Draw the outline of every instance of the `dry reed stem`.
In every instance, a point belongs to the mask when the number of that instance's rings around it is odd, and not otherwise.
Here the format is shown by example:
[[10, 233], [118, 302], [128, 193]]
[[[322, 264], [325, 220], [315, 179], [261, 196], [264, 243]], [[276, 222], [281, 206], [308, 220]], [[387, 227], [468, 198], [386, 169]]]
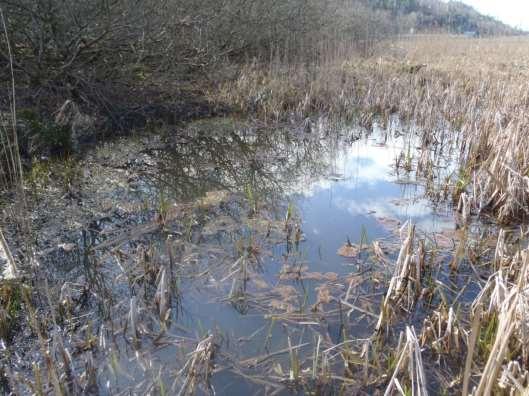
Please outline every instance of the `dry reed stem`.
[[503, 365], [509, 354], [517, 356], [527, 354], [527, 314], [529, 303], [528, 290], [529, 250], [524, 250], [521, 254], [516, 256], [517, 264], [517, 276], [514, 283], [509, 286], [501, 270], [492, 278], [477, 298], [475, 304], [482, 304], [487, 294], [490, 293], [489, 314], [495, 312], [498, 316], [498, 324], [495, 339], [488, 359], [481, 375], [480, 381], [474, 393], [475, 396], [490, 395], [498, 384], [498, 376], [503, 367], [503, 376], [509, 376], [508, 365]]
[[467, 346], [467, 354], [464, 371], [463, 382], [462, 395], [467, 396], [469, 387], [470, 379], [472, 368], [473, 356], [476, 342], [480, 326], [481, 317], [482, 313], [482, 307], [480, 303], [474, 312], [474, 316], [470, 333], [470, 337]]
[[[408, 291], [407, 305], [412, 305], [414, 300], [411, 290], [410, 284], [410, 280], [415, 279], [415, 285], [420, 284], [420, 266], [418, 258], [419, 254], [413, 254], [413, 247], [415, 235], [415, 226], [407, 221], [400, 229], [402, 245], [394, 269], [394, 274], [391, 279], [384, 299], [382, 303], [381, 312], [378, 319], [376, 327], [376, 332], [381, 331], [383, 326], [388, 324], [391, 314], [392, 305], [399, 302], [405, 295], [406, 291]], [[420, 291], [420, 287], [418, 287], [415, 294]]]
[[0, 227], [0, 248], [3, 252], [7, 261], [7, 268], [4, 269], [3, 274], [3, 279], [14, 279], [18, 278], [18, 269], [9, 247], [3, 233]]
[[427, 396], [428, 392], [426, 386], [427, 383], [423, 365], [421, 351], [415, 331], [412, 327], [407, 326], [405, 331], [406, 341], [402, 348], [396, 367], [384, 394], [386, 396], [393, 394], [394, 387], [400, 390], [401, 394], [405, 394], [403, 391], [397, 378], [402, 369], [407, 365], [408, 367], [408, 374], [411, 385], [412, 395], [423, 396]]

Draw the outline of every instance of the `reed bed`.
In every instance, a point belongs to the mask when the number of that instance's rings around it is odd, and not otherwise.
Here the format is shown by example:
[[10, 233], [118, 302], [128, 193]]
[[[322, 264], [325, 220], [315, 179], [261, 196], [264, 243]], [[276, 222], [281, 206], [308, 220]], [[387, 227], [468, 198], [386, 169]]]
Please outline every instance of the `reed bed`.
[[470, 196], [469, 202], [473, 211], [493, 213], [500, 222], [515, 222], [529, 213], [529, 168], [527, 131], [529, 126], [529, 42], [527, 38], [470, 39], [458, 37], [429, 35], [413, 37], [382, 45], [371, 58], [356, 57], [352, 49], [337, 47], [327, 53], [322, 48], [319, 64], [283, 64], [279, 58], [266, 67], [253, 63], [243, 69], [236, 80], [227, 83], [211, 96], [228, 103], [243, 112], [252, 112], [265, 120], [296, 119], [304, 120], [309, 126], [311, 115], [325, 113], [340, 119], [351, 119], [368, 126], [376, 119], [386, 124], [393, 114], [420, 127], [425, 149], [445, 138], [448, 131], [460, 132], [458, 148], [461, 172], [469, 175], [467, 189]]

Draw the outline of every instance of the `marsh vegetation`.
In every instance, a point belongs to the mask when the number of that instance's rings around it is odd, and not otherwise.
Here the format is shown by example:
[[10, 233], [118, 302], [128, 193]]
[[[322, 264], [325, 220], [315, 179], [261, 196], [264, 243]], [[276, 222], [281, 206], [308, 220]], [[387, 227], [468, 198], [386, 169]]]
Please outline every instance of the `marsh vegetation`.
[[[446, 33], [398, 35], [425, 24], [425, 2], [408, 2], [397, 10], [384, 2], [236, 2], [180, 1], [134, 7], [133, 1], [104, 2], [104, 9], [79, 1], [59, 10], [54, 2], [2, 2], [7, 90], [1, 122], [0, 221], [0, 388], [12, 395], [145, 394], [308, 394], [414, 394], [527, 394], [529, 387], [528, 328], [529, 234], [529, 39], [519, 36], [471, 38]], [[498, 22], [478, 18], [464, 8], [469, 22], [499, 29]], [[436, 18], [457, 5], [437, 5]]]

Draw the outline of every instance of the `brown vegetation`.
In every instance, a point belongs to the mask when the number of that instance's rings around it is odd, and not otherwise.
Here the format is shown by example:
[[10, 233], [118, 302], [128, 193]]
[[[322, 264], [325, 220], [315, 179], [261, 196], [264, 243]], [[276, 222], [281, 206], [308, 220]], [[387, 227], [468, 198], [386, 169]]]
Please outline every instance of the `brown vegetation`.
[[424, 150], [451, 131], [460, 153], [461, 174], [469, 175], [470, 180], [461, 180], [472, 194], [471, 210], [481, 212], [493, 211], [501, 222], [515, 221], [528, 214], [529, 196], [529, 160], [526, 155], [529, 142], [526, 138], [529, 125], [529, 55], [527, 38], [499, 38], [474, 40], [447, 36], [420, 36], [381, 45], [374, 56], [367, 59], [360, 57], [349, 47], [325, 54], [318, 63], [309, 66], [284, 64], [279, 60], [266, 67], [254, 64], [248, 66], [235, 81], [226, 83], [216, 95], [244, 112], [252, 111], [264, 119], [273, 121], [295, 114], [300, 120], [322, 112], [336, 118], [355, 120], [369, 126], [376, 118], [388, 123], [390, 115], [397, 114], [401, 119], [418, 124], [423, 130]]
[[[455, 302], [445, 301], [441, 285], [428, 284], [438, 247], [418, 239], [414, 225], [402, 227], [402, 246], [378, 316], [351, 298], [353, 287], [372, 280], [360, 273], [346, 280], [333, 275], [321, 276], [317, 299], [309, 313], [295, 288], [277, 288], [250, 296], [247, 290], [250, 280], [265, 287], [257, 269], [263, 250], [254, 239], [267, 240], [272, 232], [296, 246], [302, 237], [298, 220], [289, 205], [284, 226], [268, 220], [266, 227], [254, 227], [250, 237], [235, 242], [236, 262], [194, 273], [200, 251], [191, 243], [193, 227], [220, 208], [213, 196], [173, 216], [162, 196], [154, 222], [139, 229], [166, 237], [164, 254], [141, 247], [126, 253], [113, 249], [144, 233], [123, 232], [92, 249], [85, 246], [82, 259], [90, 281], [83, 285], [66, 282], [60, 288], [60, 305], [52, 303], [58, 288], [49, 288], [44, 271], [32, 265], [30, 224], [23, 219], [28, 212], [22, 163], [14, 84], [19, 84], [25, 122], [47, 139], [69, 127], [67, 140], [82, 121], [105, 115], [114, 127], [130, 127], [136, 111], [155, 119], [163, 118], [158, 108], [146, 109], [146, 99], [163, 95], [157, 104], [164, 106], [195, 89], [211, 104], [222, 104], [268, 123], [289, 120], [304, 126], [304, 132], [312, 132], [314, 115], [355, 122], [369, 129], [376, 120], [385, 125], [396, 115], [420, 138], [419, 161], [413, 161], [409, 153], [396, 160], [396, 171], [414, 172], [434, 199], [449, 198], [460, 205], [462, 234], [467, 234], [472, 215], [488, 215], [500, 224], [519, 225], [529, 217], [529, 46], [526, 38], [494, 38], [474, 40], [451, 36], [417, 36], [381, 41], [393, 32], [384, 14], [367, 7], [341, 8], [334, 2], [306, 1], [277, 2], [215, 1], [144, 2], [142, 8], [127, 0], [100, 3], [1, 1], [7, 15], [1, 56], [11, 72], [4, 79], [10, 84], [0, 131], [2, 169], [0, 185], [18, 189], [10, 220], [29, 241], [15, 256], [0, 228], [0, 249], [7, 258], [14, 279], [1, 285], [0, 335], [7, 339], [13, 332], [8, 322], [25, 310], [27, 323], [36, 337], [44, 365], [34, 364], [32, 381], [8, 372], [1, 372], [16, 390], [24, 381], [34, 393], [75, 394], [94, 386], [95, 369], [91, 350], [99, 344], [115, 376], [122, 373], [113, 346], [107, 350], [104, 323], [95, 337], [90, 322], [83, 323], [84, 339], [77, 340], [76, 350], [85, 354], [83, 375], [74, 372], [71, 354], [63, 341], [74, 332], [58, 323], [72, 321], [76, 298], [89, 290], [103, 318], [122, 315], [126, 323], [109, 335], [123, 334], [124, 342], [135, 346], [143, 338], [154, 344], [165, 342], [188, 352], [170, 390], [185, 394], [210, 390], [217, 334], [183, 337], [166, 333], [179, 300], [178, 279], [214, 274], [220, 284], [232, 282], [226, 300], [242, 313], [252, 304], [271, 318], [270, 333], [276, 320], [317, 328], [316, 314], [343, 319], [343, 306], [366, 317], [375, 332], [367, 339], [355, 339], [344, 333], [337, 342], [319, 331], [313, 355], [302, 359], [299, 351], [309, 343], [293, 344], [286, 325], [288, 347], [258, 358], [233, 363], [233, 372], [264, 363], [277, 355], [288, 354], [288, 374], [280, 364], [267, 367], [273, 378], [255, 376], [252, 380], [273, 389], [323, 386], [337, 380], [345, 390], [368, 386], [424, 395], [428, 387], [420, 348], [431, 344], [431, 353], [457, 362], [466, 357], [465, 367], [452, 367], [453, 387], [483, 395], [502, 390], [524, 393], [529, 385], [527, 338], [527, 287], [529, 254], [522, 245], [526, 234], [521, 228], [519, 240], [509, 241], [503, 229], [499, 234], [495, 255], [481, 271], [491, 276], [469, 312], [459, 312]], [[401, 312], [410, 312], [436, 292], [440, 302], [425, 320], [419, 337], [411, 326], [404, 329], [396, 349], [385, 338]], [[115, 304], [101, 268], [108, 270], [109, 257], [129, 300]], [[439, 185], [433, 170], [441, 151], [457, 158], [457, 169]], [[262, 208], [250, 187], [246, 187], [244, 227], [250, 227]], [[450, 271], [457, 273], [463, 255], [472, 263], [476, 255], [463, 236], [454, 252]], [[316, 279], [301, 266], [284, 268], [283, 279]], [[151, 382], [136, 386], [164, 393], [164, 381], [160, 372], [149, 372]], [[370, 250], [361, 243], [358, 249], [349, 242], [339, 252], [350, 259]], [[19, 267], [36, 286], [34, 291], [16, 277]], [[373, 253], [384, 266], [390, 263], [377, 243]], [[137, 354], [136, 361], [144, 370], [152, 364], [150, 357]], [[164, 233], [171, 224], [179, 231], [170, 237]], [[212, 66], [222, 65], [222, 76], [212, 74]], [[217, 196], [225, 207], [230, 204], [222, 193]], [[220, 256], [208, 251], [206, 257], [221, 261]], [[345, 375], [332, 373], [340, 365]], [[198, 88], [189, 81], [206, 81]], [[363, 384], [352, 379], [363, 374]], [[175, 251], [182, 263], [175, 264]], [[334, 302], [338, 307], [323, 311]]]

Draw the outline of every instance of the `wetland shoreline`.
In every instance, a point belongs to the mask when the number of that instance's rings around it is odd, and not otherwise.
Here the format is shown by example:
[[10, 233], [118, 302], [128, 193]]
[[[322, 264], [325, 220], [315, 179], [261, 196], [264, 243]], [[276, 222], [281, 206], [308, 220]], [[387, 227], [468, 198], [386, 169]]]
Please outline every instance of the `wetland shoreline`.
[[[190, 122], [177, 127], [164, 126], [98, 144], [78, 158], [36, 161], [24, 178], [32, 250], [17, 224], [4, 219], [2, 230], [18, 260], [31, 252], [32, 265], [21, 267], [20, 276], [2, 282], [0, 329], [4, 340], [2, 355], [4, 389], [20, 394], [248, 394], [356, 394], [411, 393], [480, 394], [527, 385], [524, 336], [527, 265], [527, 164], [524, 151], [526, 92], [515, 87], [526, 74], [527, 56], [509, 39], [503, 49], [524, 67], [500, 74], [499, 54], [481, 65], [480, 80], [465, 72], [466, 65], [492, 51], [492, 41], [479, 41], [480, 48], [455, 66], [449, 54], [433, 61], [450, 44], [454, 52], [478, 42], [440, 37], [435, 47], [426, 49], [422, 39], [400, 43], [408, 53], [402, 60], [392, 53], [383, 58], [316, 65], [310, 70], [257, 69], [251, 65], [209, 97], [239, 112], [240, 118], [221, 117]], [[17, 202], [7, 202], [5, 213], [17, 213]], [[427, 67], [412, 71], [408, 67], [425, 62]], [[503, 364], [493, 363], [498, 354]]]

